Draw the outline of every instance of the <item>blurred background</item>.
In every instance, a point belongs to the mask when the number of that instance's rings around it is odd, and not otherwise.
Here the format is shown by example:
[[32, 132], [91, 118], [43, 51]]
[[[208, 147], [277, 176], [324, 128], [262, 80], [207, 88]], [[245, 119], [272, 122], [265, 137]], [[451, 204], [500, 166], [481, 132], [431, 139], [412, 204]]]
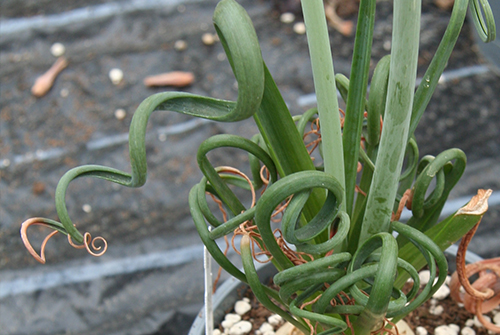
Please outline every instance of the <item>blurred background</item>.
[[[53, 198], [58, 180], [70, 168], [84, 164], [99, 164], [130, 171], [127, 138], [129, 124], [135, 109], [148, 95], [167, 90], [180, 90], [203, 95], [236, 100], [237, 85], [211, 22], [216, 0], [71, 0], [2, 0], [0, 10], [0, 334], [186, 334], [203, 301], [202, 245], [189, 216], [187, 197], [189, 190], [201, 177], [194, 158], [199, 144], [209, 136], [220, 133], [238, 134], [250, 138], [257, 130], [251, 119], [231, 125], [197, 120], [167, 111], [156, 111], [149, 121], [147, 140], [148, 181], [141, 189], [129, 189], [101, 180], [81, 178], [72, 183], [67, 194], [68, 210], [79, 230], [106, 238], [110, 247], [103, 257], [95, 258], [80, 250], [72, 249], [63, 235], [52, 237], [46, 248], [47, 265], [39, 265], [26, 251], [19, 236], [20, 223], [30, 217], [39, 216], [57, 219]], [[469, 161], [465, 175], [452, 194], [450, 201], [451, 211], [465, 204], [479, 187], [500, 190], [500, 81], [495, 68], [480, 51], [482, 46], [475, 41], [471, 20], [467, 20], [444, 75], [416, 133], [421, 155], [434, 154], [455, 146], [465, 151]], [[298, 1], [241, 0], [253, 21], [261, 44], [263, 56], [293, 114], [301, 113], [315, 104], [312, 74]], [[355, 0], [329, 1], [329, 5], [339, 17], [330, 17], [332, 50], [336, 72], [349, 76], [357, 4]], [[446, 28], [450, 16], [449, 1], [423, 0], [419, 73], [422, 77]], [[500, 257], [499, 194], [494, 192], [489, 209], [469, 249], [484, 257]], [[391, 50], [392, 2], [380, 0], [378, 4], [372, 56], [373, 66]], [[190, 71], [195, 79], [185, 87], [148, 87], [142, 82], [146, 77], [173, 71]], [[37, 97], [30, 92], [36, 79], [47, 71], [62, 53], [68, 62], [45, 95]], [[230, 165], [244, 169], [247, 158], [241, 151], [215, 151], [210, 158], [214, 165]], [[37, 227], [30, 230], [30, 239], [36, 250], [49, 231]]]

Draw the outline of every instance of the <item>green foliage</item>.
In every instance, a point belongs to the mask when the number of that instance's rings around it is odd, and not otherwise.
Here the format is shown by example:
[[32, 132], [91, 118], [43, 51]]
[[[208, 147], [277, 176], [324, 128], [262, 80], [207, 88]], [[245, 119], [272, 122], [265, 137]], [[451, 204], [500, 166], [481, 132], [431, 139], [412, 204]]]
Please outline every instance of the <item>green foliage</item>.
[[[197, 160], [204, 177], [189, 193], [189, 205], [193, 220], [203, 242], [214, 258], [227, 272], [250, 285], [259, 299], [270, 309], [293, 323], [305, 333], [309, 332], [306, 320], [316, 323], [319, 334], [347, 333], [366, 334], [380, 326], [385, 317], [401, 318], [429, 298], [444, 281], [448, 268], [442, 251], [466, 233], [478, 221], [479, 215], [453, 215], [438, 223], [440, 214], [450, 192], [464, 171], [467, 158], [459, 149], [450, 149], [434, 157], [424, 157], [419, 161], [418, 148], [413, 135], [447, 62], [464, 21], [469, 0], [456, 0], [448, 27], [421, 84], [415, 92], [421, 4], [419, 0], [395, 1], [391, 55], [381, 59], [374, 72], [367, 97], [376, 0], [361, 0], [350, 80], [334, 72], [322, 0], [305, 0], [302, 4], [319, 107], [293, 119], [262, 58], [256, 34], [248, 15], [234, 0], [222, 0], [214, 11], [214, 24], [238, 83], [238, 98], [236, 102], [174, 92], [156, 94], [143, 101], [134, 113], [129, 134], [131, 174], [112, 168], [90, 165], [75, 168], [63, 175], [56, 192], [56, 207], [61, 223], [46, 219], [40, 221], [82, 243], [86, 239], [73, 224], [66, 209], [65, 196], [70, 181], [80, 177], [96, 177], [129, 187], [140, 187], [145, 183], [147, 172], [145, 140], [146, 128], [151, 113], [156, 110], [167, 110], [222, 122], [233, 122], [253, 117], [260, 132], [250, 140], [233, 135], [216, 135], [200, 144]], [[252, 174], [250, 184], [241, 176], [231, 175], [211, 165], [206, 153], [220, 147], [234, 147], [248, 152]], [[251, 233], [243, 231], [241, 250], [244, 272], [231, 263], [215, 242], [217, 238], [232, 234], [238, 227], [251, 223], [257, 226]], [[279, 272], [273, 280], [281, 289], [277, 293], [259, 282], [253, 263], [252, 243], [267, 251]], [[495, 29], [487, 1], [470, 0], [474, 20], [484, 40], [494, 39]], [[303, 142], [304, 128], [318, 114], [322, 141], [320, 148], [323, 162], [313, 162]], [[269, 173], [268, 184], [254, 207], [246, 208], [229, 186], [258, 189], [264, 187], [259, 173], [263, 165]], [[290, 197], [281, 221], [282, 238], [304, 256], [297, 263], [278, 241], [271, 227], [271, 217], [276, 208]], [[406, 225], [391, 219], [408, 188], [413, 196], [412, 217]], [[207, 192], [221, 201], [229, 216], [226, 222], [219, 221], [207, 203]], [[417, 294], [419, 281], [417, 271], [427, 264], [431, 271], [431, 279], [422, 292]], [[342, 130], [338, 110], [337, 85], [346, 103], [345, 125]], [[400, 290], [408, 276], [416, 282], [414, 287], [407, 295]], [[363, 192], [355, 193], [359, 162], [363, 164], [359, 189]], [[356, 303], [344, 305], [341, 293]], [[432, 192], [428, 192], [433, 179], [436, 185]], [[347, 315], [353, 327], [348, 330]], [[393, 237], [393, 231], [400, 233], [398, 238]], [[280, 301], [285, 310], [273, 301]]]

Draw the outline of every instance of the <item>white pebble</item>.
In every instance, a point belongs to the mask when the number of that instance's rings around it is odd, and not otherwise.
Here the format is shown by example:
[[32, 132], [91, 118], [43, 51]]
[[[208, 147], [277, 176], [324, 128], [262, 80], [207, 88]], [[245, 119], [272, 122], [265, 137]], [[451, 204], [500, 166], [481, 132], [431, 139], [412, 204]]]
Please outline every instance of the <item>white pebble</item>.
[[229, 330], [234, 324], [235, 323], [227, 320], [225, 320], [221, 322], [221, 326], [224, 328], [225, 332], [226, 333], [227, 333], [226, 330]]
[[392, 41], [388, 40], [384, 42], [383, 45], [384, 50], [389, 51], [391, 50], [391, 42]]
[[253, 326], [249, 321], [239, 321], [239, 322], [235, 324], [231, 327], [229, 331], [229, 335], [243, 335], [247, 334], [252, 330]]
[[462, 335], [476, 335], [476, 334], [475, 330], [467, 326], [463, 328], [462, 327], [461, 334]]
[[458, 333], [460, 330], [460, 326], [459, 326], [456, 324], [449, 324], [448, 326], [453, 329]]
[[216, 39], [214, 35], [210, 33], [204, 33], [202, 36], [202, 40], [203, 44], [208, 45], [213, 45], [216, 41]]
[[432, 306], [436, 306], [438, 302], [436, 299], [430, 299], [430, 305]]
[[280, 21], [283, 23], [290, 23], [294, 22], [295, 18], [295, 15], [293, 13], [289, 12], [284, 12], [280, 17]]
[[430, 271], [428, 270], [424, 270], [420, 272], [419, 271], [420, 284], [421, 286], [425, 285], [429, 282], [430, 278]]
[[123, 109], [119, 109], [115, 110], [114, 114], [116, 118], [116, 119], [121, 120], [123, 120], [126, 116], [126, 111]]
[[120, 84], [120, 83], [122, 80], [124, 75], [122, 70], [118, 68], [112, 68], [109, 73], [109, 77], [113, 84], [116, 85]]
[[177, 40], [174, 44], [174, 49], [178, 51], [183, 51], [187, 49], [187, 42], [183, 40]]
[[64, 98], [68, 96], [69, 94], [69, 90], [67, 88], [63, 88], [62, 90], [61, 88], [60, 95], [60, 96]]
[[85, 204], [82, 206], [82, 210], [86, 213], [90, 213], [92, 211], [92, 207], [88, 204]]
[[465, 323], [466, 327], [470, 327], [474, 326], [474, 320], [472, 319], [467, 319]]
[[[482, 323], [481, 323], [477, 317], [478, 316], [474, 316], [474, 326], [476, 326], [478, 328], [484, 327]], [[489, 316], [485, 315], [483, 316], [485, 320], [491, 323], [491, 318]]]
[[447, 325], [443, 325], [435, 328], [434, 333], [436, 335], [458, 335], [458, 332], [454, 329], [450, 327]]
[[164, 133], [160, 133], [158, 136], [159, 141], [161, 142], [165, 142], [167, 139], [167, 135]]
[[495, 315], [494, 313], [493, 321], [495, 324], [500, 326], [500, 313], [496, 313]]
[[262, 331], [258, 330], [256, 330], [255, 333], [255, 335], [263, 335]]
[[448, 285], [449, 286], [451, 280], [451, 276], [448, 275], [445, 280], [444, 284]]
[[267, 331], [262, 334], [263, 335], [273, 335], [276, 333], [273, 331]]
[[410, 335], [415, 335], [415, 334], [408, 324], [403, 320], [399, 320], [396, 324], [397, 329], [399, 330], [399, 334]]
[[218, 329], [214, 329], [212, 333], [212, 335], [222, 335], [222, 332]]
[[443, 306], [439, 305], [438, 306], [432, 307], [429, 309], [430, 314], [437, 315], [437, 316], [441, 315], [444, 311], [444, 310]]
[[296, 22], [298, 23], [294, 24], [293, 29], [296, 34], [302, 35], [306, 33], [306, 27], [304, 23], [305, 22]]
[[274, 331], [274, 327], [269, 323], [268, 322], [264, 322], [259, 329], [262, 333], [264, 333], [268, 331]]
[[433, 297], [434, 298], [438, 300], [442, 300], [446, 298], [450, 293], [450, 290], [448, 286], [443, 284], [434, 294]]
[[50, 50], [51, 54], [55, 57], [59, 57], [62, 56], [65, 52], [65, 46], [61, 43], [55, 43], [51, 46]]
[[240, 315], [243, 315], [252, 309], [251, 305], [247, 302], [243, 300], [240, 300], [236, 302], [234, 308], [235, 312]]
[[6, 167], [10, 166], [11, 162], [9, 159], [3, 159], [1, 163], [2, 167]]
[[226, 315], [224, 321], [221, 322], [221, 326], [225, 329], [229, 329], [235, 324], [241, 320], [241, 316], [237, 314], [231, 313], [230, 313]]
[[281, 324], [283, 322], [283, 318], [280, 315], [276, 314], [272, 314], [268, 319], [269, 324], [273, 326], [277, 326]]
[[421, 326], [417, 326], [419, 327], [416, 327], [416, 335], [427, 335], [428, 333], [427, 329]]
[[247, 297], [244, 297], [242, 300], [248, 303], [250, 303], [251, 300]]

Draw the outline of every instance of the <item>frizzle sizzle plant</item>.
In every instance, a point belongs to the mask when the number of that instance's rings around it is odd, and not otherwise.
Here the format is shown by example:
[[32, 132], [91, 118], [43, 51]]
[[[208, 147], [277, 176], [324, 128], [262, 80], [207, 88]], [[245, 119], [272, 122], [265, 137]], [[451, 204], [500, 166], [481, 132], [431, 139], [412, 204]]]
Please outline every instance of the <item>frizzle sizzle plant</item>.
[[[253, 117], [260, 132], [251, 139], [227, 134], [210, 137], [200, 145], [196, 159], [205, 177], [191, 189], [188, 202], [194, 223], [204, 244], [221, 267], [238, 279], [249, 284], [259, 300], [272, 311], [279, 314], [305, 333], [330, 334], [341, 333], [361, 335], [382, 331], [386, 318], [400, 319], [427, 300], [445, 282], [447, 263], [442, 251], [467, 233], [484, 215], [484, 207], [459, 212], [438, 223], [440, 214], [450, 192], [465, 170], [466, 158], [460, 149], [448, 149], [435, 157], [427, 156], [420, 159], [414, 133], [442, 73], [461, 30], [469, 3], [477, 29], [485, 41], [493, 40], [496, 32], [487, 0], [456, 0], [446, 32], [416, 92], [415, 88], [419, 40], [421, 4], [419, 0], [394, 1], [392, 53], [380, 60], [371, 79], [371, 88], [367, 96], [376, 0], [361, 0], [360, 4], [350, 79], [334, 72], [322, 0], [302, 0], [318, 107], [293, 118], [262, 58], [256, 34], [249, 17], [241, 6], [233, 0], [222, 0], [215, 10], [213, 21], [238, 83], [238, 97], [236, 102], [176, 92], [158, 93], [144, 100], [136, 110], [130, 126], [129, 141], [132, 174], [99, 165], [86, 165], [69, 170], [59, 182], [55, 197], [60, 223], [50, 219], [34, 218], [24, 222], [21, 232], [27, 248], [44, 263], [43, 246], [41, 256], [36, 255], [26, 236], [26, 229], [33, 224], [43, 224], [68, 236], [71, 244], [77, 243], [90, 250], [96, 246], [88, 233], [82, 235], [72, 223], [65, 205], [66, 190], [71, 181], [80, 177], [95, 177], [130, 187], [139, 187], [145, 183], [147, 171], [145, 142], [146, 126], [151, 113], [157, 110], [167, 110], [222, 122], [234, 122]], [[229, 167], [213, 167], [207, 157], [208, 152], [221, 147], [239, 148], [248, 152], [252, 179]], [[279, 291], [264, 286], [258, 279], [253, 262], [257, 253], [256, 248], [266, 254], [280, 272], [273, 279]], [[218, 238], [234, 234], [242, 235], [241, 244], [243, 272], [230, 262], [214, 241]], [[322, 161], [312, 159], [303, 138], [307, 123], [313, 124], [313, 133], [320, 136], [311, 147], [319, 145]], [[233, 192], [229, 185], [253, 191], [263, 189], [261, 196], [247, 209]], [[427, 264], [432, 277], [420, 293], [417, 271]], [[209, 209], [207, 193], [219, 204], [225, 218], [222, 222]], [[397, 221], [404, 205], [411, 208], [413, 217], [405, 224]], [[345, 117], [339, 114], [337, 88], [346, 104]], [[282, 213], [279, 230], [273, 232], [271, 225], [277, 211]], [[400, 290], [409, 277], [413, 278], [414, 286], [407, 294]], [[361, 171], [359, 186], [356, 179]]]

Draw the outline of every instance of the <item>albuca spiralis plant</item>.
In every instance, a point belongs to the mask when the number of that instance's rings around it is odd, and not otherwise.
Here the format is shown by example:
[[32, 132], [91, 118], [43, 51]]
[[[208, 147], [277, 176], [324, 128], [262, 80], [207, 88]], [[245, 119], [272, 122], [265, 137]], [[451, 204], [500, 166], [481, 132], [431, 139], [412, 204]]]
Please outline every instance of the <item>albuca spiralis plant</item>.
[[[65, 203], [66, 190], [72, 180], [82, 177], [95, 177], [130, 187], [139, 187], [145, 183], [147, 172], [145, 137], [148, 119], [155, 110], [167, 110], [221, 122], [235, 122], [253, 117], [260, 132], [250, 139], [228, 134], [211, 136], [200, 145], [196, 159], [205, 177], [190, 190], [188, 202], [194, 223], [205, 246], [222, 268], [241, 281], [248, 283], [259, 300], [272, 311], [281, 315], [304, 333], [330, 334], [343, 333], [360, 335], [381, 332], [389, 317], [395, 322], [423, 303], [444, 283], [447, 272], [447, 263], [442, 251], [466, 234], [483, 217], [484, 207], [458, 212], [439, 222], [440, 213], [450, 192], [465, 170], [466, 158], [460, 149], [449, 149], [435, 157], [427, 156], [420, 159], [414, 133], [442, 73], [461, 30], [469, 4], [480, 35], [486, 42], [494, 39], [496, 30], [487, 0], [455, 0], [449, 24], [435, 55], [420, 84], [415, 92], [420, 23], [421, 2], [417, 0], [394, 1], [392, 52], [379, 61], [371, 78], [370, 91], [367, 95], [376, 0], [361, 0], [360, 4], [350, 79], [334, 72], [322, 0], [303, 0], [302, 5], [317, 97], [317, 107], [293, 118], [262, 58], [256, 33], [245, 10], [233, 0], [222, 0], [215, 9], [213, 22], [238, 83], [238, 101], [227, 101], [185, 93], [168, 92], [152, 95], [140, 104], [132, 119], [129, 136], [131, 174], [110, 167], [87, 165], [71, 169], [60, 180], [55, 194], [56, 207], [60, 222], [43, 218], [32, 218], [23, 223], [21, 233], [28, 249], [43, 263], [45, 242], [38, 256], [27, 239], [26, 230], [31, 224], [41, 224], [67, 235], [71, 245], [85, 247], [91, 252], [97, 247], [88, 233], [82, 235], [70, 219]], [[251, 178], [231, 167], [213, 167], [207, 157], [208, 152], [220, 147], [234, 147], [248, 152]], [[244, 271], [239, 270], [222, 252], [214, 240], [232, 234], [242, 235], [240, 247]], [[254, 265], [254, 259], [258, 253], [266, 255], [279, 271], [273, 279], [279, 290], [270, 289], [259, 281]], [[247, 209], [233, 191], [235, 186], [254, 192], [263, 188], [261, 195]], [[420, 293], [417, 271], [427, 264], [432, 277]], [[217, 202], [225, 217], [222, 221], [210, 210], [208, 193]], [[406, 224], [397, 221], [404, 205], [411, 209], [412, 216]], [[303, 138], [308, 123], [318, 139], [306, 145]], [[346, 114], [339, 114], [338, 89], [346, 103]], [[414, 282], [413, 288], [405, 293], [401, 289], [410, 276]], [[311, 159], [310, 151], [318, 145], [321, 159]], [[271, 221], [279, 221], [279, 229], [273, 231]]]

